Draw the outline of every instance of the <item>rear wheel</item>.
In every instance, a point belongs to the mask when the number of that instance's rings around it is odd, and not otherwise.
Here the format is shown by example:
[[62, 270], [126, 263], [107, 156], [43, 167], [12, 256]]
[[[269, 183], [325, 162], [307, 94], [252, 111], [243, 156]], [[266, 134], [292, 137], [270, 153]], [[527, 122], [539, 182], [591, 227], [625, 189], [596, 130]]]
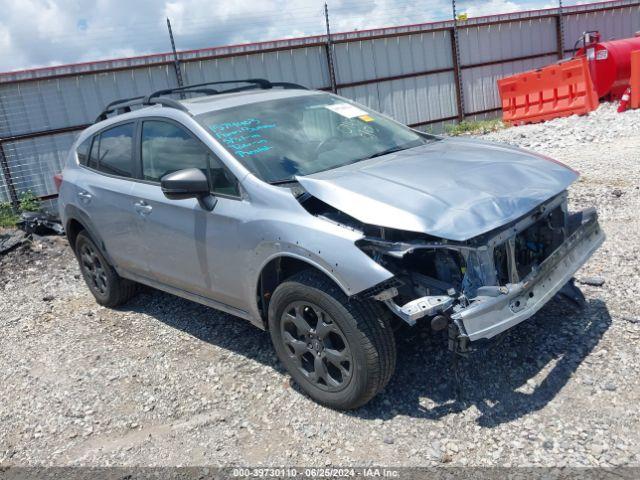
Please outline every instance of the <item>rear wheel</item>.
[[88, 287], [98, 303], [107, 307], [115, 307], [124, 303], [134, 296], [136, 292], [136, 284], [119, 276], [111, 265], [106, 260], [89, 235], [85, 231], [81, 231], [76, 238], [75, 251], [83, 277]]
[[310, 270], [297, 274], [277, 287], [270, 302], [269, 329], [274, 346], [280, 359], [291, 375], [307, 394], [317, 401], [333, 408], [346, 409], [356, 408], [366, 403], [386, 385], [395, 368], [396, 353], [393, 332], [389, 324], [387, 312], [374, 302], [350, 299], [330, 280], [318, 272]]

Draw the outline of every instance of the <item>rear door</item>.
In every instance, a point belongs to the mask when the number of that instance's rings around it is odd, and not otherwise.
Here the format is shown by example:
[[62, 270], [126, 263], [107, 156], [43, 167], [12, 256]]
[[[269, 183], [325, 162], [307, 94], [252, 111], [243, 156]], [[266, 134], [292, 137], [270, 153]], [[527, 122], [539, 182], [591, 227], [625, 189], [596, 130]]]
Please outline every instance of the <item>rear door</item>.
[[[134, 190], [135, 203], [144, 205], [145, 210], [138, 213], [138, 224], [147, 253], [148, 270], [153, 278], [166, 285], [213, 299], [236, 307], [241, 291], [230, 296], [221, 290], [222, 283], [218, 277], [224, 270], [222, 264], [235, 264], [237, 252], [238, 211], [247, 205], [240, 199], [238, 183], [209, 149], [184, 127], [175, 122], [164, 119], [149, 119], [143, 121], [141, 126], [140, 157], [141, 178]], [[187, 168], [199, 168], [208, 176], [212, 193], [216, 195], [217, 203], [213, 211], [204, 210], [195, 199], [169, 200], [163, 194], [160, 187], [160, 180], [164, 175]]]
[[134, 226], [136, 218], [132, 193], [134, 183], [135, 165], [133, 157], [136, 126], [135, 122], [120, 123], [104, 130], [94, 136], [88, 159], [79, 159], [88, 170], [84, 175], [76, 193], [79, 205], [89, 217], [107, 252], [117, 268], [139, 273], [144, 267], [144, 257], [135, 234]]

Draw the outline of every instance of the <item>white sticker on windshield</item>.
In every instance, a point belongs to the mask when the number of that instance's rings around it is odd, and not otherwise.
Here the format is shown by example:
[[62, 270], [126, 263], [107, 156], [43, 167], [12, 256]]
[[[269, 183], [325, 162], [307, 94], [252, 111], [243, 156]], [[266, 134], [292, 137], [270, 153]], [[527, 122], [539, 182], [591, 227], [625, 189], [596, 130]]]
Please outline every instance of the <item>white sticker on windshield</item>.
[[367, 115], [367, 112], [352, 105], [345, 103], [338, 103], [340, 104], [328, 105], [327, 104], [326, 108], [331, 110], [338, 114], [347, 118], [352, 118]]

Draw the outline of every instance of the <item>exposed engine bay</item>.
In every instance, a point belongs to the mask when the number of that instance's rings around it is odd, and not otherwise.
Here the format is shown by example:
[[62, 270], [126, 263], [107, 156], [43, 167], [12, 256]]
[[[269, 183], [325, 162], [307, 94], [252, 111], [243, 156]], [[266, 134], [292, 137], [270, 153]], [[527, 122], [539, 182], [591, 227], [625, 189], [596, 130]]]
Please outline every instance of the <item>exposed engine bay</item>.
[[568, 214], [566, 190], [541, 204], [522, 218], [467, 241], [455, 241], [433, 237], [425, 234], [403, 231], [364, 224], [306, 193], [299, 197], [300, 202], [310, 213], [341, 225], [361, 231], [364, 237], [356, 243], [359, 248], [394, 275], [392, 280], [360, 294], [385, 303], [393, 313], [411, 326], [426, 316], [435, 330], [450, 328], [450, 347], [455, 350], [464, 349], [468, 341], [491, 337], [529, 317], [562, 288], [573, 288], [572, 275], [605, 239], [598, 226], [595, 210]]

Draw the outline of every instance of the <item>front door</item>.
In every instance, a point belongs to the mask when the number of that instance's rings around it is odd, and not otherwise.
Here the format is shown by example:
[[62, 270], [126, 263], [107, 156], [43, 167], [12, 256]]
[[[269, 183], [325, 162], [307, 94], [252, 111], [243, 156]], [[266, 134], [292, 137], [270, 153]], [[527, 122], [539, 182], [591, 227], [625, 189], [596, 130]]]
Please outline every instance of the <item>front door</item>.
[[[220, 265], [234, 261], [237, 249], [238, 209], [245, 203], [239, 198], [237, 183], [208, 148], [181, 126], [165, 120], [147, 120], [142, 123], [141, 134], [141, 168], [143, 181], [135, 185], [133, 193], [139, 209], [138, 227], [141, 233], [140, 237], [146, 249], [147, 268], [151, 277], [163, 284], [234, 306], [238, 305], [241, 292], [235, 292], [230, 295], [218, 287], [222, 284]], [[204, 210], [195, 199], [169, 200], [161, 193], [160, 180], [164, 175], [186, 168], [199, 168], [209, 177], [212, 193], [217, 196], [217, 203], [213, 211]]]

